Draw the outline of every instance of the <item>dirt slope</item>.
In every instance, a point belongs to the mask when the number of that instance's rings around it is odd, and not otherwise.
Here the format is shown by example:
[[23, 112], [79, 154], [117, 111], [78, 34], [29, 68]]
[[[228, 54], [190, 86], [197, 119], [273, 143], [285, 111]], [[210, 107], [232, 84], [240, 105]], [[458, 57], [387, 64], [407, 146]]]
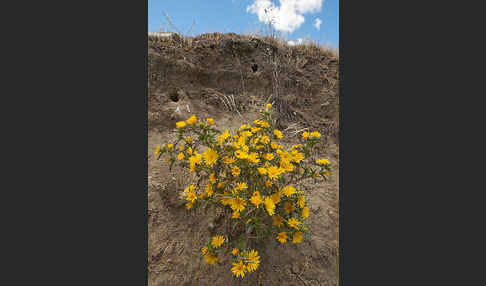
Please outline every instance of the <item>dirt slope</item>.
[[[290, 47], [268, 38], [261, 38], [231, 34], [206, 34], [193, 38], [181, 38], [176, 35], [167, 39], [149, 38], [148, 78], [149, 124], [149, 195], [148, 209], [149, 223], [149, 285], [337, 285], [338, 273], [338, 127], [338, 60], [334, 54], [314, 46]], [[191, 175], [177, 169], [170, 173], [165, 163], [154, 160], [153, 151], [156, 146], [174, 138], [175, 122], [195, 114], [199, 117], [215, 117], [217, 127], [222, 129], [235, 128], [256, 118], [256, 109], [266, 102], [272, 102], [276, 109], [279, 127], [288, 138], [289, 145], [295, 141], [294, 133], [307, 127], [325, 134], [325, 144], [321, 149], [332, 162], [335, 171], [328, 182], [319, 186], [310, 196], [312, 239], [309, 243], [280, 246], [274, 239], [264, 243], [258, 248], [262, 261], [259, 269], [243, 280], [234, 278], [224, 257], [221, 262], [223, 266], [210, 266], [202, 260], [199, 249], [206, 239], [223, 228], [221, 213], [215, 213], [205, 210], [187, 211], [178, 196], [184, 187], [193, 179]]]

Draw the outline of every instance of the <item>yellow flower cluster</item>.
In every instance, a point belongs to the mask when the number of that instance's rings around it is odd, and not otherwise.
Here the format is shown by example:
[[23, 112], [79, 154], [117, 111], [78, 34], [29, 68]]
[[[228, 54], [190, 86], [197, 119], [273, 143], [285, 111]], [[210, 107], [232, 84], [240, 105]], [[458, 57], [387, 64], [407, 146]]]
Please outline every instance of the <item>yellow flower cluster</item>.
[[260, 262], [260, 257], [257, 251], [253, 249], [249, 251], [242, 251], [240, 256], [238, 253], [238, 249], [234, 248], [232, 252], [234, 256], [238, 255], [235, 262], [232, 263], [233, 267], [231, 270], [233, 274], [237, 277], [243, 278], [246, 272], [252, 272], [258, 269]]
[[177, 141], [162, 147], [158, 145], [154, 153], [157, 156], [168, 152], [170, 165], [176, 163], [196, 174], [199, 179], [196, 184], [191, 184], [184, 189], [183, 194], [188, 210], [195, 208], [200, 204], [220, 205], [231, 210], [231, 218], [234, 222], [232, 237], [240, 237], [231, 241], [222, 235], [213, 236], [201, 250], [204, 260], [212, 265], [219, 261], [218, 257], [224, 250], [233, 257], [231, 272], [237, 277], [242, 277], [258, 269], [260, 262], [260, 257], [257, 250], [246, 250], [248, 240], [261, 238], [270, 235], [276, 239], [278, 243], [285, 244], [290, 238], [294, 244], [301, 243], [309, 230], [306, 220], [309, 216], [309, 209], [306, 195], [300, 184], [305, 180], [328, 179], [331, 169], [331, 163], [327, 158], [315, 159], [312, 151], [322, 135], [317, 131], [301, 133], [301, 144], [296, 144], [288, 148], [277, 140], [285, 138], [283, 132], [275, 128], [271, 116], [271, 103], [262, 110], [262, 117], [250, 123], [245, 123], [236, 131], [225, 130], [221, 132], [214, 129], [215, 122], [213, 118], [200, 120], [194, 115], [185, 120], [176, 123], [178, 135]]
[[302, 137], [305, 139], [309, 139], [320, 138], [321, 136], [321, 134], [317, 131], [312, 132], [310, 133], [306, 131], [302, 133]]

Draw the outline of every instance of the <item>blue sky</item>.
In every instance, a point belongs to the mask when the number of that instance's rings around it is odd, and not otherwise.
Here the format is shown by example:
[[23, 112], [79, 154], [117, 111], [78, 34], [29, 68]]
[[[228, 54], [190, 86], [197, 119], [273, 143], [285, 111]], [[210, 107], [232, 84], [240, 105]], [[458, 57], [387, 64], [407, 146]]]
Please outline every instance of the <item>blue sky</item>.
[[[339, 47], [339, 0], [148, 0], [148, 31], [155, 32], [159, 31], [163, 27], [168, 25], [162, 11], [167, 13], [175, 27], [185, 33], [187, 33], [194, 21], [195, 23], [191, 35], [197, 35], [202, 33], [223, 32], [232, 32], [237, 33], [254, 32], [263, 27], [268, 19], [273, 18], [275, 23], [274, 28], [285, 36], [288, 41], [297, 42], [301, 39], [309, 38], [315, 41], [335, 47]], [[269, 12], [265, 13], [265, 7]]]

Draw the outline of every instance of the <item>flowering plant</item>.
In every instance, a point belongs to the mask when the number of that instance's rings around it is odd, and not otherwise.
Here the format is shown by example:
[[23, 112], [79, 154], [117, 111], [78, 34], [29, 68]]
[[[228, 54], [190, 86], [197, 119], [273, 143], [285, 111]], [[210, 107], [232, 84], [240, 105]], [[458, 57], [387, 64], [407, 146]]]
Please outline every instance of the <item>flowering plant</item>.
[[302, 243], [304, 236], [309, 237], [309, 228], [305, 221], [309, 216], [306, 191], [310, 190], [303, 183], [306, 179], [327, 180], [332, 168], [327, 158], [315, 159], [312, 151], [322, 135], [318, 132], [302, 132], [301, 137], [301, 144], [294, 145], [287, 149], [278, 143], [283, 137], [281, 130], [273, 128], [274, 124], [271, 114], [271, 107], [269, 103], [261, 112], [261, 119], [256, 120], [252, 124], [244, 124], [232, 134], [229, 130], [222, 132], [214, 128], [214, 119], [209, 118], [204, 121], [198, 121], [195, 115], [186, 120], [176, 123], [178, 137], [175, 143], [156, 147], [155, 154], [158, 160], [164, 152], [168, 154], [167, 161], [171, 167], [176, 163], [194, 173], [198, 179], [197, 183], [187, 186], [182, 193], [188, 211], [202, 204], [221, 205], [231, 213], [234, 221], [232, 229], [239, 230], [230, 237], [219, 234], [211, 238], [201, 249], [201, 253], [207, 263], [213, 265], [219, 261], [219, 257], [224, 252], [231, 252], [233, 259], [231, 270], [236, 277], [244, 277], [246, 273], [257, 270], [260, 263], [260, 257], [257, 250], [249, 248], [249, 241], [253, 239], [262, 239], [269, 236], [274, 237], [277, 243], [284, 244], [291, 241], [295, 244]]

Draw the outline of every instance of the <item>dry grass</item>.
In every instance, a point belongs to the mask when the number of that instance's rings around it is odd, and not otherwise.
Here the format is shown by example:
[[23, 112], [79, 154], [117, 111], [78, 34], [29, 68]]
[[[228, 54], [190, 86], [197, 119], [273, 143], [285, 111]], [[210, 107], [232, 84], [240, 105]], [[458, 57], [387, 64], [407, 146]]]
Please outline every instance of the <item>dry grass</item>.
[[246, 33], [240, 34], [215, 32], [213, 33], [206, 33], [194, 36], [182, 36], [178, 33], [174, 33], [171, 37], [160, 37], [149, 34], [148, 39], [151, 42], [158, 42], [169, 45], [179, 41], [170, 40], [172, 38], [181, 39], [185, 47], [192, 47], [193, 41], [196, 39], [205, 39], [210, 41], [217, 45], [221, 43], [222, 39], [227, 38], [229, 34], [230, 36], [248, 40], [258, 39], [265, 43], [276, 47], [283, 50], [289, 50], [295, 53], [305, 55], [327, 54], [332, 57], [339, 58], [339, 50], [336, 48], [326, 44], [322, 44], [313, 40], [307, 40], [300, 44], [290, 46], [284, 36], [275, 36], [275, 37], [258, 34]]
[[[176, 34], [178, 35], [176, 37], [182, 38], [182, 42], [191, 47], [193, 39], [198, 38], [213, 41], [217, 44], [219, 44], [223, 38], [229, 35], [234, 35], [244, 39], [251, 40], [255, 38], [281, 49], [289, 48], [306, 55], [315, 55], [316, 53], [327, 54], [333, 57], [339, 58], [339, 49], [326, 44], [323, 44], [309, 38], [305, 39], [303, 43], [292, 46], [287, 43], [288, 42], [285, 36], [273, 28], [273, 23], [276, 19], [271, 19], [270, 22], [264, 25], [256, 25], [250, 29], [246, 29], [242, 34], [226, 33], [226, 27], [224, 33], [220, 32], [205, 33], [198, 35], [188, 36], [193, 33], [196, 24], [195, 20], [190, 27], [185, 31], [179, 28], [165, 11], [161, 11], [165, 19], [165, 23], [160, 27], [160, 32], [168, 32]], [[160, 37], [153, 36], [149, 35], [149, 41], [160, 41]], [[162, 42], [167, 43], [167, 41]]]

